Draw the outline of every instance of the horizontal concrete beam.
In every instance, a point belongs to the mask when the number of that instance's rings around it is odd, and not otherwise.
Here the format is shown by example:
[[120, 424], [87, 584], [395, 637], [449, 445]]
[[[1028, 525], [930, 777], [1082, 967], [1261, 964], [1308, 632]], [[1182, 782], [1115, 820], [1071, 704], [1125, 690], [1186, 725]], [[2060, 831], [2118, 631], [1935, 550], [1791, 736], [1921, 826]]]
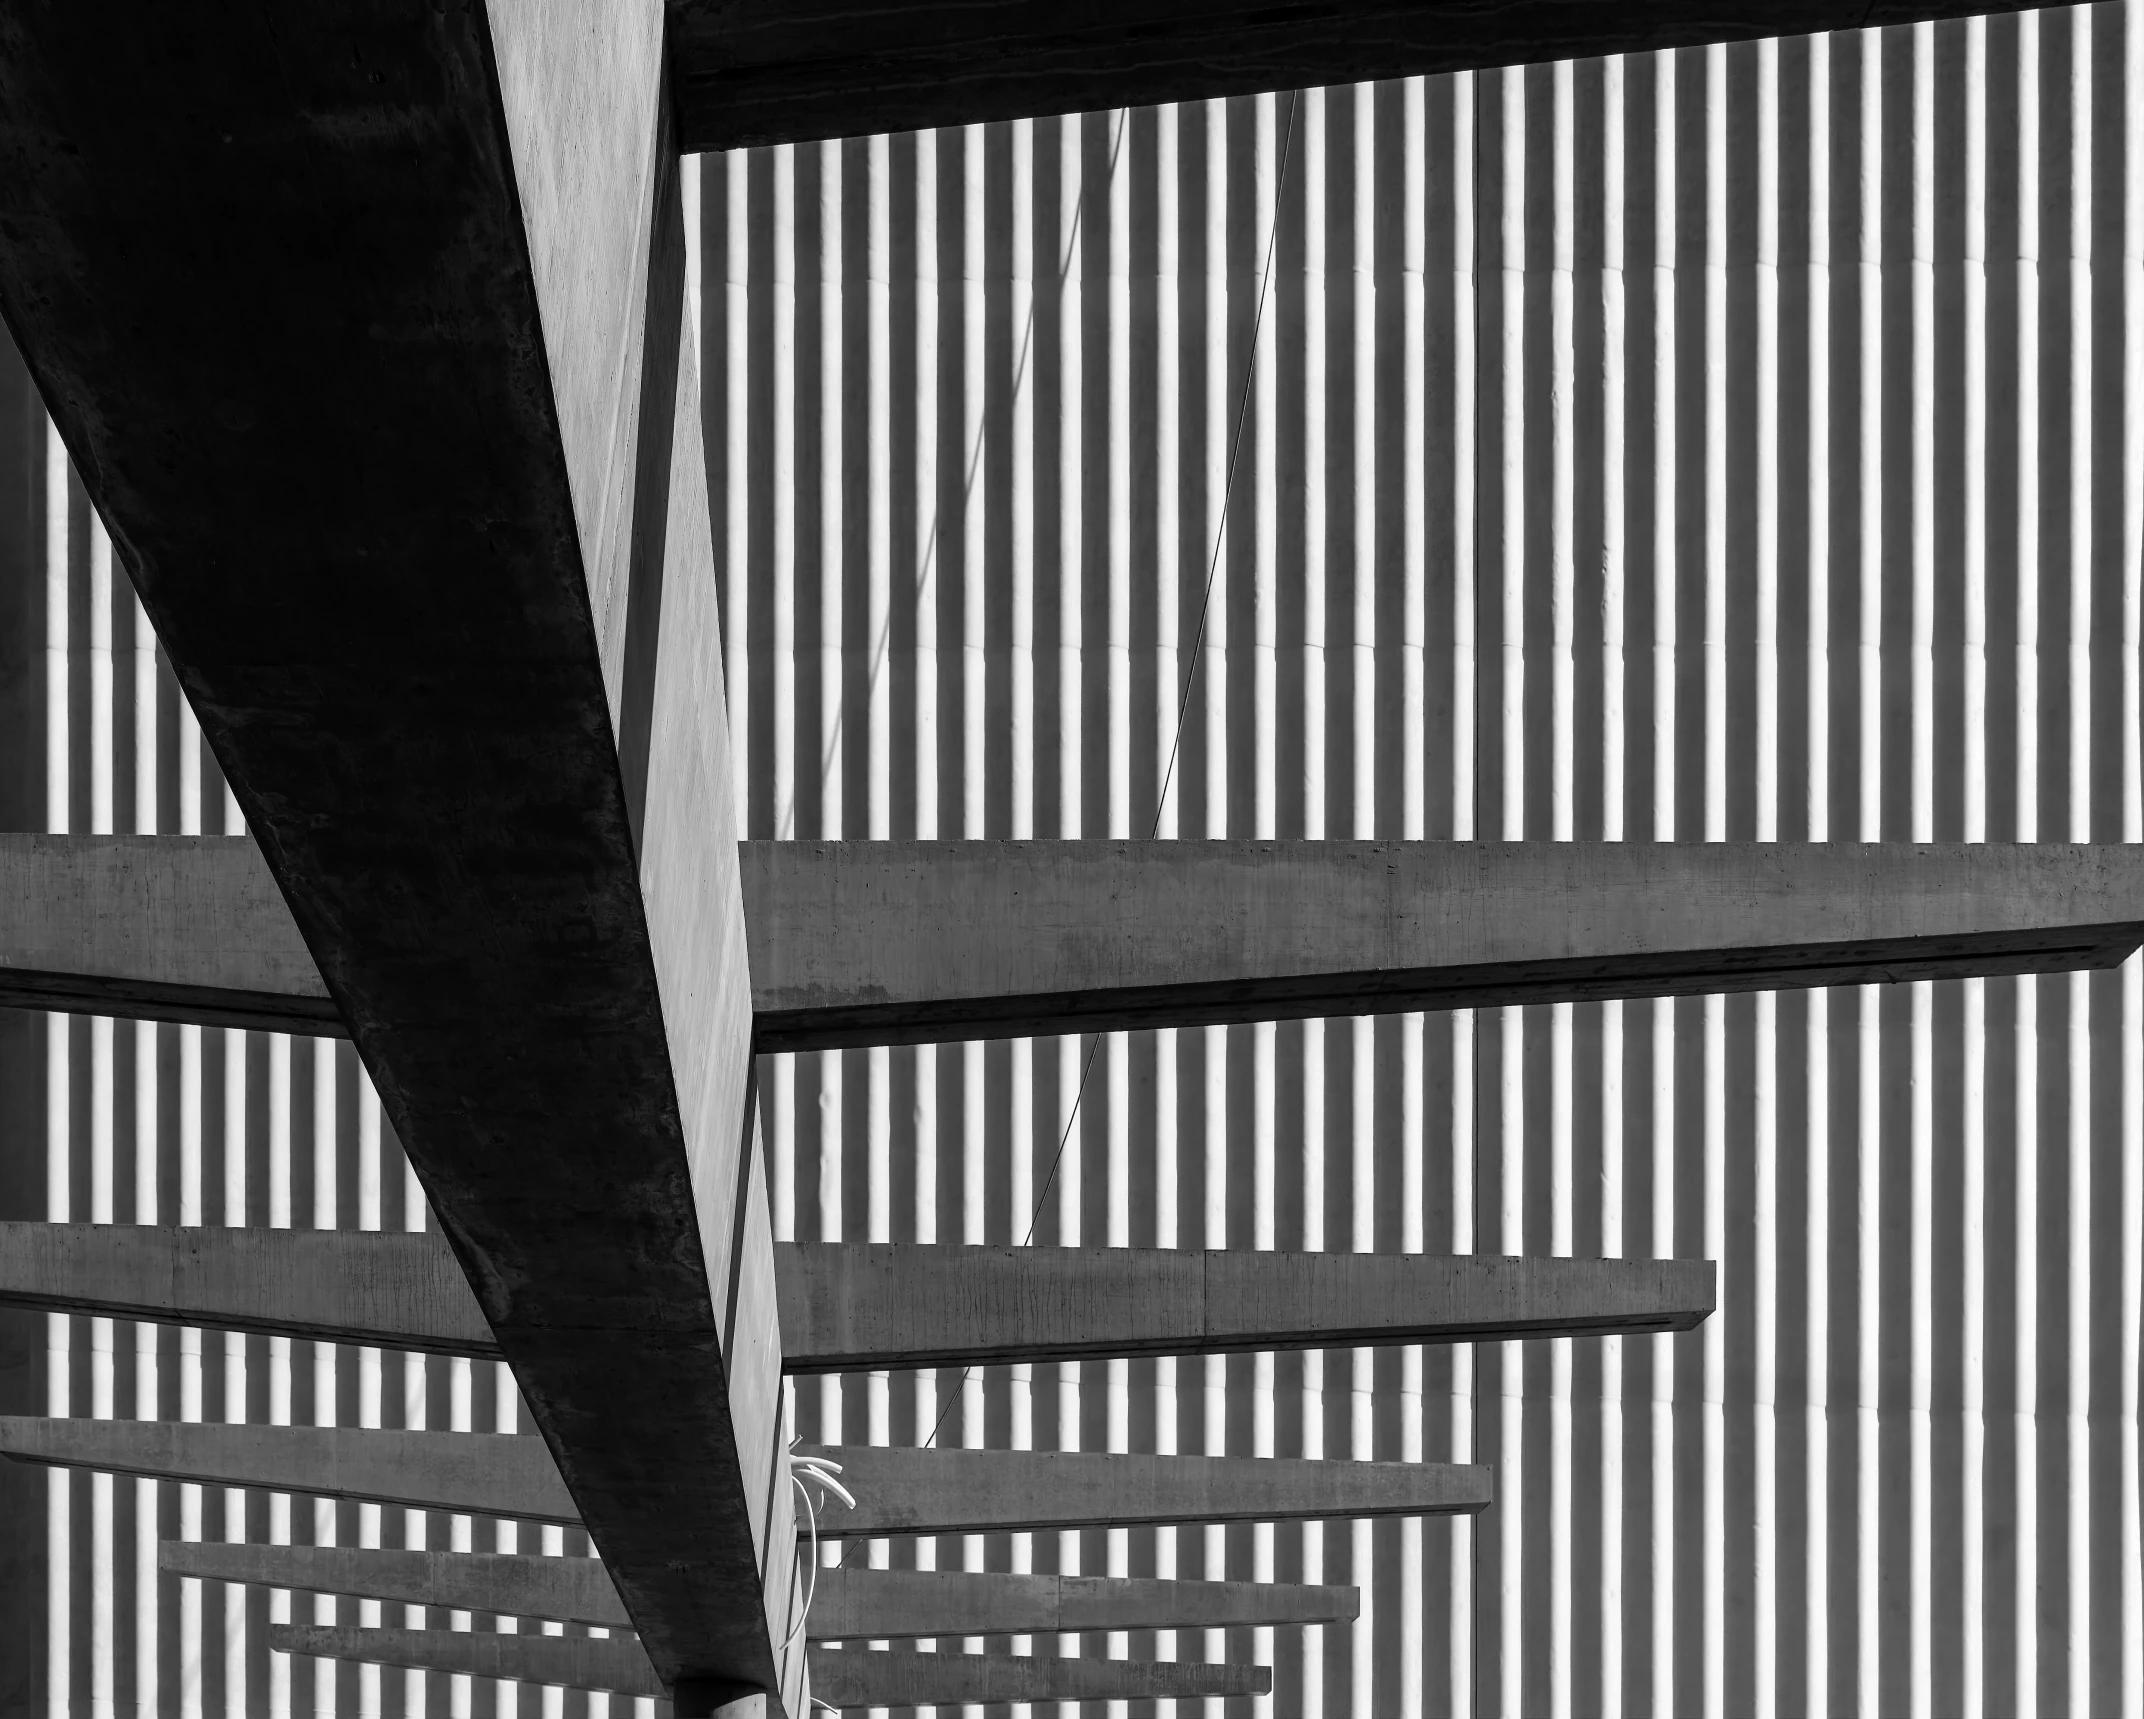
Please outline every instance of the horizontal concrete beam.
[[495, 1359], [499, 1349], [450, 1248], [438, 1234], [0, 1222], [0, 1304]]
[[[806, 1632], [813, 1641], [1073, 1632], [1102, 1630], [1320, 1624], [1354, 1619], [1360, 1598], [1354, 1587], [1218, 1581], [1181, 1581], [835, 1567], [819, 1571]], [[633, 1627], [601, 1560], [585, 1557], [165, 1541], [158, 1562], [167, 1574], [523, 1618], [552, 1619], [618, 1629]]]
[[435, 1629], [269, 1624], [267, 1646], [273, 1652], [636, 1696], [662, 1697], [667, 1694], [639, 1641]]
[[441, 1432], [102, 1420], [62, 1417], [0, 1416], [0, 1457], [170, 1480], [303, 1493], [403, 1506], [572, 1525], [580, 1519], [542, 1439], [528, 1436]]
[[251, 837], [59, 836], [0, 833], [0, 1005], [313, 1034], [341, 1034], [342, 1021], [270, 873]]
[[1719, 844], [1204, 841], [750, 842], [742, 845], [758, 1047], [774, 1051], [2111, 967], [2144, 941], [2144, 847], [2120, 844]]
[[[810, 1656], [812, 1695], [838, 1708], [979, 1704], [1057, 1700], [1189, 1698], [1270, 1693], [1270, 1670], [1252, 1665], [1167, 1664], [1015, 1655], [818, 1650]], [[270, 1651], [629, 1695], [666, 1695], [638, 1641], [463, 1631], [323, 1625], [270, 1624], [267, 1642]]]
[[210, 1580], [346, 1595], [397, 1603], [631, 1629], [632, 1623], [602, 1561], [591, 1557], [544, 1557], [532, 1555], [165, 1541], [160, 1548], [159, 1567], [167, 1573]]
[[[786, 1371], [802, 1373], [1108, 1357], [1686, 1330], [1715, 1307], [1715, 1272], [1710, 1262], [814, 1243], [776, 1246], [774, 1256]], [[445, 1240], [436, 1234], [0, 1223], [0, 1304], [489, 1358], [500, 1352]]]
[[1150, 1356], [1693, 1329], [1716, 1307], [1715, 1270], [1711, 1262], [982, 1246], [814, 1243], [788, 1246], [777, 1253], [787, 1368], [798, 1373], [1128, 1356]]
[[1271, 1669], [1259, 1665], [1139, 1662], [1099, 1658], [1061, 1659], [1053, 1656], [814, 1649], [809, 1660], [812, 1698], [842, 1710], [1066, 1701], [1157, 1700], [1266, 1695], [1271, 1691]]
[[1491, 1470], [1479, 1466], [1146, 1454], [1033, 1452], [843, 1446], [804, 1448], [843, 1464], [842, 1482], [858, 1501], [853, 1511], [835, 1499], [819, 1508], [818, 1531], [821, 1539], [1076, 1529], [1179, 1523], [1213, 1523], [1472, 1514], [1491, 1503]]
[[910, 1571], [843, 1566], [819, 1570], [806, 1632], [814, 1641], [1068, 1633], [1083, 1631], [1319, 1624], [1351, 1621], [1359, 1614], [1359, 1592], [1355, 1587], [1236, 1581], [1196, 1581], [939, 1571]]

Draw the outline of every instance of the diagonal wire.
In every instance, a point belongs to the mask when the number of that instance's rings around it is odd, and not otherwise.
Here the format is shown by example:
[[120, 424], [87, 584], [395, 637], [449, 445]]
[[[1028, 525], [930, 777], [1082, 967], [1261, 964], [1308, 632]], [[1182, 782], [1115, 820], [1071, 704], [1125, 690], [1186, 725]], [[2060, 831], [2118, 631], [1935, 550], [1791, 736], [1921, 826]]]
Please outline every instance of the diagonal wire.
[[[1246, 428], [1258, 354], [1269, 299], [1280, 221], [1280, 207], [1292, 154], [1292, 137], [1300, 93], [1290, 93], [1250, 347], [1237, 410], [1191, 654], [1176, 714], [1168, 760], [1158, 790], [1149, 839], [1156, 839], [1172, 782], [1191, 695], [1195, 688], [1220, 560], [1226, 540], [1229, 512]], [[1031, 1245], [1078, 1121], [1084, 1094], [1104, 1033], [1095, 1032], [1089, 1042], [1068, 1116], [1020, 1246]], [[974, 1368], [964, 1369], [959, 1387], [944, 1398], [937, 1421], [922, 1448], [932, 1448]]]

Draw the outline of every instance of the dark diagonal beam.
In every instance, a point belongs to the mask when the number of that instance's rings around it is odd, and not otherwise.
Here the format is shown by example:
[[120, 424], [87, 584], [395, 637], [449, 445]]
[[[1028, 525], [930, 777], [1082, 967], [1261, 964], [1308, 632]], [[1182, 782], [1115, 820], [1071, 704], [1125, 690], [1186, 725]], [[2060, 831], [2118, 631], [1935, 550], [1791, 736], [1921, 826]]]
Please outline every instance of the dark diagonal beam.
[[841, 1463], [843, 1483], [858, 1500], [853, 1510], [834, 1500], [819, 1509], [818, 1533], [826, 1538], [1065, 1530], [1175, 1523], [1222, 1523], [1476, 1513], [1491, 1503], [1491, 1476], [1484, 1466], [1200, 1456], [824, 1446], [803, 1448]]
[[779, 1349], [764, 1190], [751, 1180], [750, 1015], [697, 381], [683, 315], [686, 250], [658, 0], [579, 6], [322, 4], [200, 13], [32, 4], [0, 19], [0, 308], [487, 1318], [662, 1677], [688, 1710], [801, 1679], [781, 1675], [794, 1540], [780, 1468]]
[[16, 1460], [194, 1483], [292, 1492], [425, 1509], [578, 1525], [581, 1516], [541, 1439], [513, 1435], [205, 1423], [120, 1421], [65, 1417], [0, 1417], [0, 1455]]
[[369, 1598], [387, 1602], [573, 1622], [614, 1629], [631, 1629], [630, 1619], [602, 1560], [585, 1557], [167, 1541], [160, 1546], [159, 1566], [166, 1574]]
[[753, 842], [745, 844], [744, 878], [760, 1048], [785, 1050], [2067, 970], [2115, 965], [2144, 939], [2144, 849], [2133, 845], [1216, 842]]
[[670, 0], [678, 49], [681, 128], [688, 148], [713, 149], [1215, 97], [1954, 17], [2016, 8], [1983, 0], [1783, 0], [1724, 0], [1701, 6], [1674, 0], [1576, 6], [1547, 0], [1426, 0], [1316, 0], [1310, 4], [1256, 8], [1210, 0], [1110, 1], [1070, 8], [1037, 0], [995, 0], [988, 6], [932, 0]]

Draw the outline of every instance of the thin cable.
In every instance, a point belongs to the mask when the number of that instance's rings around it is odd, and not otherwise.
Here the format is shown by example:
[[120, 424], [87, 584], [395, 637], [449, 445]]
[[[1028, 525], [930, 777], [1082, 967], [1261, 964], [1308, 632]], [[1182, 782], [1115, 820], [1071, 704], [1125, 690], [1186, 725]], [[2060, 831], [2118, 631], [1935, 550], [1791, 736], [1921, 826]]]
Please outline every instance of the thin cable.
[[[1290, 93], [1251, 341], [1225, 473], [1220, 507], [1192, 646], [1191, 663], [1184, 680], [1166, 766], [1157, 793], [1149, 840], [1157, 839], [1191, 698], [1195, 688], [1219, 561], [1226, 539], [1228, 518], [1246, 425], [1276, 255], [1281, 203], [1292, 153], [1292, 136], [1300, 93]], [[1076, 1127], [1086, 1088], [1103, 1033], [1091, 1035], [1067, 1120], [1036, 1201], [1021, 1247], [1030, 1246]], [[949, 1395], [923, 1448], [931, 1448], [951, 1411], [953, 1398]], [[961, 1387], [972, 1377], [972, 1366], [962, 1372]], [[1083, 213], [1085, 192], [1083, 185], [1080, 204]]]

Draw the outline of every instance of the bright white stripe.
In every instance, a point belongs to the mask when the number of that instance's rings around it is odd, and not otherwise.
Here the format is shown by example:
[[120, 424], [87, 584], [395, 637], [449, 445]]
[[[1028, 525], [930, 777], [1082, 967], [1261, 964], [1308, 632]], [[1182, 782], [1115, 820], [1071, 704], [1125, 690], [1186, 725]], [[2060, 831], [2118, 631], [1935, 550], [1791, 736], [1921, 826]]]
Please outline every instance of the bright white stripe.
[[[1964, 596], [1963, 681], [1964, 721], [1963, 837], [1973, 842], [1987, 839], [1987, 366], [1987, 102], [1986, 21], [1975, 17], [1965, 22], [1963, 349], [1962, 549]], [[1963, 984], [1960, 1272], [1961, 1315], [1960, 1582], [1960, 1719], [1980, 1719], [1985, 1709], [1985, 1635], [1992, 1622], [1985, 1603], [1986, 1468], [1986, 982], [1975, 978]]]
[[[2026, 11], [2017, 16], [2016, 80], [2017, 128], [2016, 391], [2017, 487], [2014, 721], [2016, 733], [2015, 836], [2020, 842], [2038, 839], [2039, 411], [2039, 351], [2040, 28], [2037, 13]], [[2016, 1551], [2009, 1629], [2015, 1658], [2011, 1705], [2021, 1714], [2039, 1709], [2038, 1340], [2038, 1085], [2037, 1024], [2038, 980], [2016, 981], [2014, 1163], [2014, 1228], [2013, 1541]]]
[[[1653, 841], [1675, 839], [1678, 550], [1677, 530], [1677, 312], [1676, 55], [1654, 54], [1653, 319], [1652, 335], [1654, 459], [1653, 488]], [[1675, 1462], [1676, 1339], [1661, 1335], [1652, 1340], [1651, 1477], [1652, 1711], [1662, 1714], [1678, 1711], [1674, 1660], [1677, 1610]], [[1650, 1239], [1655, 1258], [1674, 1258], [1675, 1004], [1662, 998], [1652, 1008], [1653, 1208]]]
[[[718, 157], [723, 174], [724, 220], [725, 481], [724, 495], [724, 668], [727, 699], [726, 715], [734, 764], [733, 797], [738, 834], [751, 834], [749, 785], [752, 777], [751, 710], [750, 595], [752, 582], [751, 387], [750, 266], [750, 155], [738, 149]], [[700, 206], [696, 198], [685, 203], [688, 234], [698, 231]], [[695, 315], [695, 332], [703, 325]]]
[[796, 621], [797, 585], [796, 274], [795, 146], [784, 144], [772, 151], [771, 303], [773, 330], [771, 361], [771, 621], [773, 834], [781, 839], [799, 836], [796, 813]]
[[962, 444], [967, 462], [961, 493], [962, 547], [962, 834], [970, 840], [983, 837], [987, 827], [986, 725], [983, 716], [987, 694], [986, 613], [986, 518], [982, 490], [987, 451], [987, 288], [985, 254], [985, 131], [979, 124], [962, 128], [962, 180]]

